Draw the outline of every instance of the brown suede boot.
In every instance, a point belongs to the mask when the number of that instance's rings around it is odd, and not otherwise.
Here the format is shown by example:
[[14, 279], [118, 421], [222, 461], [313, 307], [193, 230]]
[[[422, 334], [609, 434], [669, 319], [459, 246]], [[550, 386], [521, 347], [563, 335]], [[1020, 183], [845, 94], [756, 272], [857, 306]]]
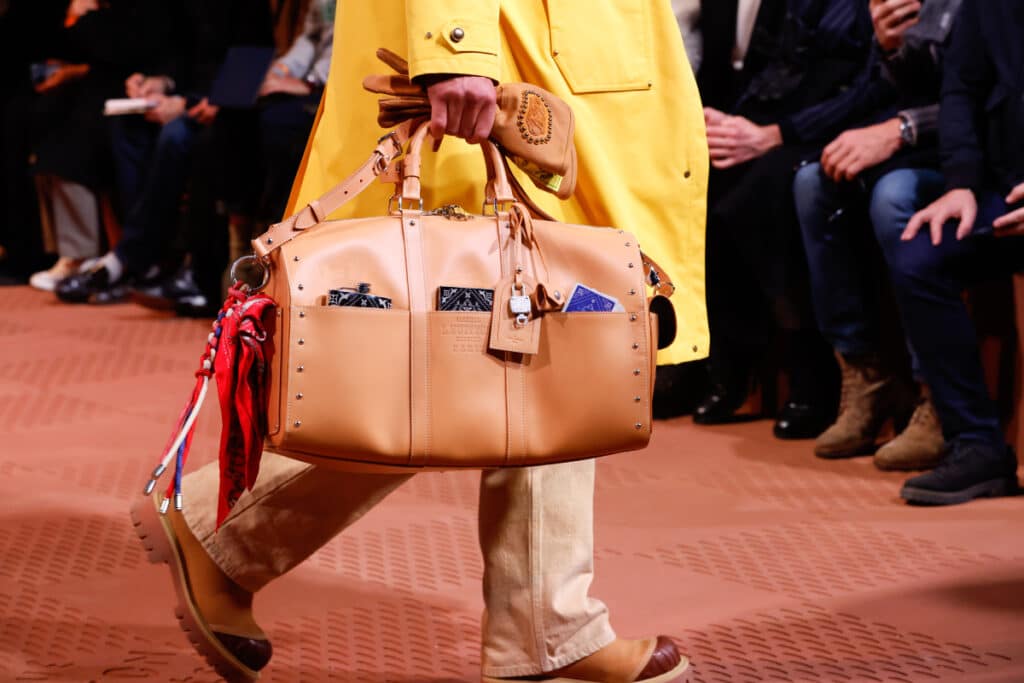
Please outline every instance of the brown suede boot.
[[250, 683], [259, 679], [259, 671], [266, 666], [272, 655], [272, 647], [266, 635], [254, 620], [252, 612], [252, 594], [237, 584], [220, 569], [192, 533], [180, 512], [172, 510], [162, 516], [157, 507], [156, 494], [133, 503], [131, 510], [133, 524], [151, 563], [168, 563], [178, 601], [175, 611], [180, 626], [197, 651], [230, 683]]
[[539, 675], [504, 679], [484, 676], [481, 683], [509, 683], [530, 681], [548, 683], [677, 683], [683, 681], [690, 660], [681, 655], [673, 641], [664, 635], [654, 638], [639, 640], [618, 639], [591, 655], [558, 670]]
[[930, 392], [926, 386], [922, 388], [921, 397], [906, 429], [895, 438], [881, 447], [874, 456], [874, 463], [880, 470], [921, 470], [933, 468], [944, 456], [946, 447], [940, 422], [931, 399]]
[[876, 439], [881, 429], [889, 418], [899, 421], [907, 418], [913, 409], [914, 397], [912, 390], [900, 379], [890, 374], [876, 357], [847, 358], [837, 354], [842, 374], [842, 388], [838, 419], [816, 440], [814, 451], [818, 457], [829, 459], [849, 458], [874, 452]]

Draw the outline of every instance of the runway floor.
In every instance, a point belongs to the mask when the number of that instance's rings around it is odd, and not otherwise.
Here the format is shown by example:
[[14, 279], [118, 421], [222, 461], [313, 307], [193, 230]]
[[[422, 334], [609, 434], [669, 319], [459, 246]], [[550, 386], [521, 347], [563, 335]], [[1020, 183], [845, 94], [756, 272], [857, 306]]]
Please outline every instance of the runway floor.
[[[828, 464], [812, 457], [809, 443], [775, 441], [768, 422], [701, 429], [682, 419], [659, 424], [648, 451], [605, 458], [598, 464], [596, 594], [609, 604], [617, 631], [626, 636], [662, 632], [673, 636], [694, 662], [692, 683], [831, 682], [1023, 682], [1024, 678], [1024, 498], [985, 501], [944, 509], [909, 508], [896, 497], [902, 476], [878, 473], [867, 458]], [[161, 316], [130, 305], [100, 309], [59, 306], [48, 296], [23, 288], [0, 288], [5, 314], [0, 321], [0, 681], [213, 681], [217, 678], [191, 650], [172, 616], [172, 592], [166, 568], [148, 565], [131, 529], [126, 509], [140, 491], [187, 393], [208, 325]], [[300, 568], [269, 587], [257, 600], [257, 616], [272, 637], [276, 654], [263, 680], [274, 682], [434, 683], [478, 680], [481, 564], [475, 536], [476, 475], [422, 474]], [[196, 460], [210, 459], [220, 425], [211, 404], [201, 424]]]

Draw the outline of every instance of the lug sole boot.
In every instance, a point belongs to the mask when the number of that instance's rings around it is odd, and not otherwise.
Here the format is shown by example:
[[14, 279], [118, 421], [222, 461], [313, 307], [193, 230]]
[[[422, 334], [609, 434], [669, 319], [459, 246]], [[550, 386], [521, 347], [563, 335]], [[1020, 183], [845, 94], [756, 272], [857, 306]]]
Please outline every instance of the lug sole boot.
[[157, 495], [137, 500], [131, 509], [132, 521], [136, 532], [146, 551], [149, 561], [154, 564], [165, 563], [169, 567], [178, 603], [174, 609], [180, 627], [197, 652], [229, 683], [250, 683], [260, 678], [260, 671], [271, 659], [272, 647], [268, 639], [226, 632], [234, 629], [209, 623], [199, 608], [186, 561], [186, 552], [171, 520], [159, 512], [157, 505]]
[[912, 505], [951, 505], [965, 503], [978, 498], [1012, 496], [1019, 495], [1020, 489], [1017, 475], [1018, 461], [1012, 449], [1004, 445], [1000, 447], [986, 442], [975, 442], [958, 440], [951, 443], [949, 450], [943, 459], [932, 471], [912, 477], [905, 482], [899, 495]]

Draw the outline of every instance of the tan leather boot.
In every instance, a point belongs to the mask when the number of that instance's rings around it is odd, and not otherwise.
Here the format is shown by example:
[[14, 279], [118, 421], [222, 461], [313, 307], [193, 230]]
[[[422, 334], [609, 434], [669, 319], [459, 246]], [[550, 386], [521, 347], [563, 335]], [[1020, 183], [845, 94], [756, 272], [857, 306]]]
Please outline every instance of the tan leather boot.
[[190, 530], [181, 514], [171, 509], [165, 516], [158, 511], [158, 495], [137, 499], [132, 506], [131, 515], [134, 527], [151, 563], [166, 563], [169, 567], [178, 602], [175, 612], [180, 626], [196, 650], [228, 683], [253, 683], [272, 656], [272, 644], [252, 616], [252, 594], [231, 580], [214, 562]]
[[877, 436], [888, 419], [892, 418], [898, 421], [911, 413], [914, 403], [914, 394], [905, 382], [887, 372], [877, 358], [846, 358], [837, 353], [842, 375], [842, 388], [839, 412], [836, 422], [817, 438], [813, 452], [819, 457], [829, 459], [847, 458], [874, 452]]
[[533, 681], [547, 683], [675, 683], [683, 681], [690, 660], [681, 655], [673, 641], [665, 636], [640, 640], [617, 639], [597, 652], [559, 670], [539, 675], [504, 679], [483, 676], [482, 683], [512, 683], [518, 681]]
[[874, 456], [874, 463], [880, 470], [920, 470], [933, 468], [944, 456], [946, 447], [940, 422], [931, 399], [930, 391], [924, 386], [921, 397], [907, 427], [898, 436], [881, 447]]

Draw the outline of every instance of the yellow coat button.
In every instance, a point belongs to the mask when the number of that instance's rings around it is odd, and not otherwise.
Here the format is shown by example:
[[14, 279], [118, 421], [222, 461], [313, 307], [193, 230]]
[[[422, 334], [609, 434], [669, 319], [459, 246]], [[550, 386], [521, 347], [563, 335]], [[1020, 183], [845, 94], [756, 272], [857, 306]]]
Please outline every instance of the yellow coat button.
[[465, 31], [460, 27], [456, 27], [451, 31], [450, 36], [451, 41], [457, 43], [461, 41], [465, 36]]

